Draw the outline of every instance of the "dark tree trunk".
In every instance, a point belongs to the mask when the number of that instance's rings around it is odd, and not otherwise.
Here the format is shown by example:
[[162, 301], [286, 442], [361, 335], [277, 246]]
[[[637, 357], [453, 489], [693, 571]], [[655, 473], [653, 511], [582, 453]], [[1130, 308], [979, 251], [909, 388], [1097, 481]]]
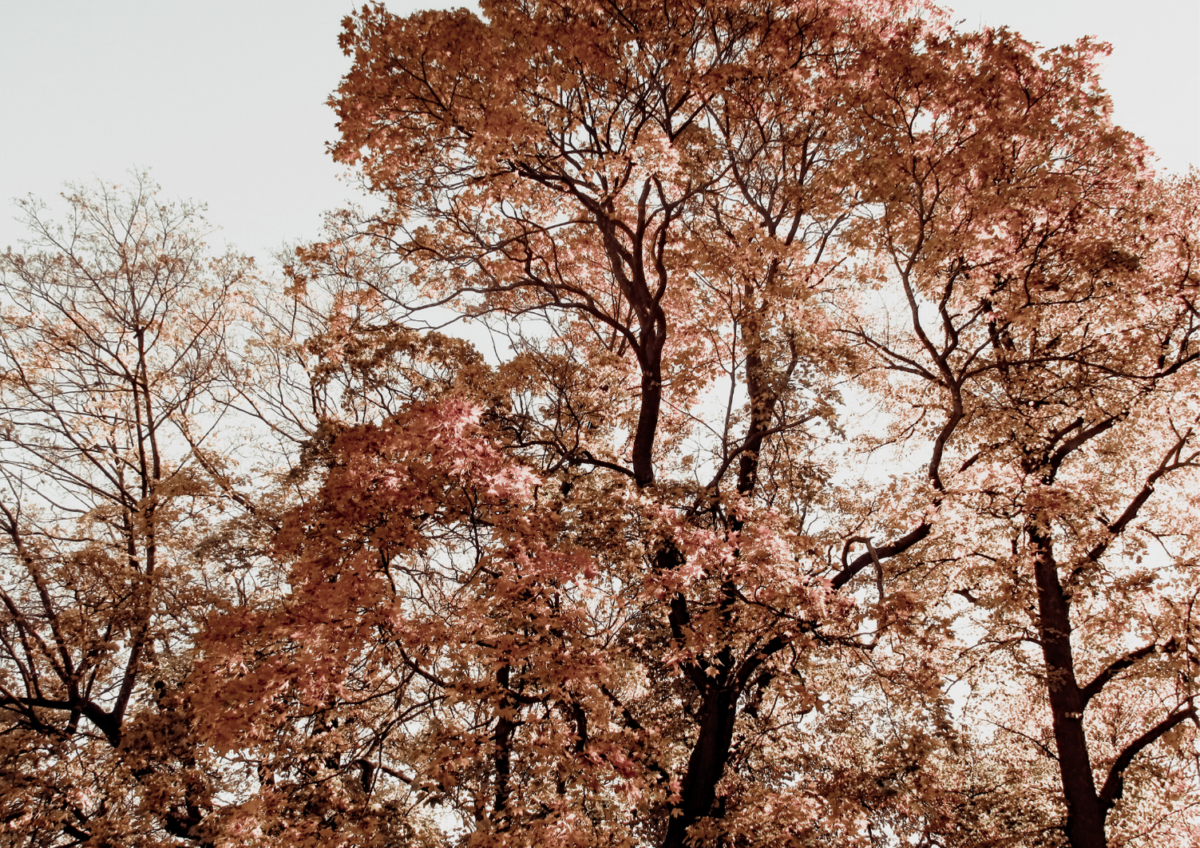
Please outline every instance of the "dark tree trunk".
[[653, 450], [661, 406], [662, 391], [661, 380], [661, 367], [657, 353], [653, 362], [642, 370], [640, 407], [638, 421], [632, 447], [632, 464], [637, 484], [642, 487], [652, 484], [654, 480]]
[[724, 773], [731, 747], [736, 716], [737, 694], [730, 686], [715, 684], [705, 694], [699, 717], [699, 734], [693, 750], [681, 788], [681, 802], [673, 809], [681, 814], [671, 817], [662, 848], [682, 848], [686, 843], [687, 829], [711, 813], [716, 796], [716, 787]]
[[1035, 554], [1034, 564], [1039, 607], [1039, 631], [1047, 678], [1047, 685], [1062, 785], [1068, 810], [1067, 833], [1072, 848], [1106, 848], [1105, 823], [1107, 811], [1096, 790], [1083, 723], [1085, 700], [1076, 678], [1071, 641], [1070, 602], [1061, 585], [1048, 531], [1036, 526], [1028, 532]]

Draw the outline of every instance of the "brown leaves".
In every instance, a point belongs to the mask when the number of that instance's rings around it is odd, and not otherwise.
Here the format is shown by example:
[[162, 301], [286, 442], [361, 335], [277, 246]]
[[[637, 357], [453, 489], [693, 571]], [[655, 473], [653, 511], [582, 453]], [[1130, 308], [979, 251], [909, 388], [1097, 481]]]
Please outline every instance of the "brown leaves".
[[[1196, 178], [1157, 183], [1144, 169], [1142, 144], [1112, 125], [1095, 70], [1102, 50], [1087, 42], [1038, 54], [1013, 32], [956, 33], [920, 2], [495, 2], [483, 9], [395, 17], [377, 4], [346, 19], [341, 44], [355, 62], [333, 99], [342, 136], [331, 151], [385, 201], [378, 214], [331, 214], [324, 242], [299, 250], [279, 287], [251, 289], [236, 257], [196, 266], [194, 236], [118, 245], [84, 280], [65, 248], [12, 256], [0, 466], [16, 495], [0, 522], [9, 540], [0, 629], [1, 767], [12, 789], [0, 801], [17, 828], [58, 827], [54, 840], [195, 841], [218, 845], [848, 844], [1039, 845], [1147, 839], [1185, 845], [1196, 788], [1188, 747], [1194, 741], [1196, 437]], [[130, 305], [97, 280], [177, 280]], [[72, 200], [86, 217], [109, 202], [82, 194]]]

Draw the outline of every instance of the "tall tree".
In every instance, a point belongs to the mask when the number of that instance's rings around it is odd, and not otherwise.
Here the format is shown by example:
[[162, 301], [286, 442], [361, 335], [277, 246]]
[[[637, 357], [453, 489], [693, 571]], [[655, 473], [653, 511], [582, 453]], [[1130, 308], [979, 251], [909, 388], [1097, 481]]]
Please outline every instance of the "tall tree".
[[[396, 17], [375, 5], [348, 19], [342, 45], [356, 62], [333, 100], [342, 121], [335, 157], [358, 167], [385, 210], [301, 253], [293, 281], [343, 277], [356, 307], [315, 344], [356, 385], [387, 399], [330, 416], [308, 451], [328, 468], [320, 496], [296, 512], [279, 539], [294, 591], [274, 604], [240, 609], [214, 625], [196, 685], [222, 747], [248, 744], [273, 763], [261, 821], [273, 839], [320, 833], [332, 843], [378, 840], [381, 819], [436, 843], [450, 821], [474, 842], [615, 844], [960, 843], [1105, 845], [1104, 807], [1164, 839], [1189, 817], [1156, 803], [1153, 786], [1195, 799], [1182, 756], [1149, 759], [1195, 718], [1188, 687], [1190, 554], [1175, 546], [1172, 595], [1129, 620], [1130, 601], [1094, 574], [1131, 589], [1148, 585], [1120, 545], [1152, 488], [1191, 473], [1193, 187], [1152, 187], [1138, 143], [1110, 123], [1090, 43], [1040, 54], [1013, 33], [954, 34], [922, 3], [484, 3], [485, 20], [463, 10]], [[1141, 699], [1176, 698], [1107, 727], [1113, 751], [1088, 749], [1075, 707], [1145, 659]], [[498, 354], [490, 367], [459, 341], [416, 329], [458, 315], [487, 326]], [[1082, 685], [1069, 648], [1104, 635], [1120, 644]], [[285, 812], [302, 787], [323, 799], [304, 820]], [[1058, 476], [1065, 467], [1085, 495], [1068, 511]], [[965, 708], [946, 695], [960, 673], [973, 686]], [[1085, 538], [1095, 559], [1053, 554]], [[1012, 730], [991, 735], [966, 721], [978, 716]], [[1033, 736], [1041, 764], [1010, 737]], [[999, 670], [1017, 666], [1018, 697]], [[1119, 790], [1139, 774], [1145, 793]]]
[[211, 257], [203, 241], [207, 231], [197, 206], [162, 202], [145, 174], [133, 174], [128, 185], [74, 188], [65, 196], [62, 222], [35, 200], [21, 204], [30, 237], [24, 251], [0, 255], [0, 493], [0, 814], [4, 845], [160, 845], [188, 836], [212, 808], [219, 775], [209, 756], [188, 742], [190, 716], [169, 703], [189, 671], [188, 654], [200, 621], [230, 588], [221, 572], [195, 556], [227, 504], [205, 470], [229, 447], [216, 444], [226, 346], [250, 266], [237, 255]]
[[[960, 423], [953, 443], [934, 442], [958, 473], [934, 486], [949, 493], [942, 506], [964, 511], [953, 545], [936, 552], [960, 570], [948, 588], [975, 607], [958, 632], [980, 638], [966, 656], [981, 716], [1014, 734], [1036, 739], [1057, 767], [1068, 840], [1079, 847], [1108, 845], [1105, 826], [1132, 776], [1147, 782], [1136, 792], [1149, 809], [1119, 808], [1117, 842], [1155, 828], [1154, 817], [1170, 818], [1152, 799], [1176, 796], [1188, 783], [1184, 723], [1197, 724], [1192, 691], [1192, 549], [1181, 510], [1195, 475], [1196, 319], [1196, 175], [1155, 185], [1144, 172], [1138, 145], [1107, 124], [1107, 102], [1094, 89], [1074, 115], [1068, 103], [1089, 89], [1060, 63], [1038, 68], [1026, 51], [992, 55], [984, 67], [1010, 68], [1022, 83], [1010, 90], [1026, 102], [1007, 114], [964, 96], [951, 111], [939, 107], [937, 76], [897, 77], [888, 102], [870, 113], [874, 123], [892, 128], [878, 168], [883, 196], [876, 247], [901, 282], [898, 313], [883, 306], [854, 332], [879, 359], [894, 404], [913, 411], [897, 420], [895, 439], [923, 426], [932, 406]], [[1017, 668], [1027, 697], [1049, 714], [1032, 724], [987, 695], [1010, 687]], [[1152, 755], [1150, 746], [1169, 734], [1179, 737]]]

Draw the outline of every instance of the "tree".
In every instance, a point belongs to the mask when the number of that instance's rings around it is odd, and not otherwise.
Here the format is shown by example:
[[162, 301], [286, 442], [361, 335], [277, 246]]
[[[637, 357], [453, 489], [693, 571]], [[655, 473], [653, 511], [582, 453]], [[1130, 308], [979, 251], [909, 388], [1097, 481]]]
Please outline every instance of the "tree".
[[189, 674], [188, 653], [201, 620], [229, 591], [227, 575], [196, 555], [229, 504], [206, 470], [229, 448], [218, 443], [226, 352], [250, 266], [239, 256], [210, 257], [204, 244], [205, 226], [196, 205], [163, 203], [145, 174], [134, 174], [126, 187], [103, 184], [69, 190], [63, 225], [35, 200], [20, 204], [31, 236], [26, 251], [0, 255], [3, 312], [0, 318], [0, 533], [3, 539], [0, 590], [0, 811], [5, 845], [175, 845], [213, 811], [222, 778], [210, 756], [190, 742], [190, 715], [171, 706], [174, 691]]
[[[921, 394], [921, 382], [946, 397], [959, 428], [961, 533], [944, 555], [962, 569], [957, 594], [978, 609], [969, 617], [984, 636], [965, 653], [976, 676], [981, 653], [1014, 652], [1002, 668], [1035, 678], [1024, 685], [1049, 701], [1051, 735], [1043, 748], [1057, 763], [1067, 813], [1065, 829], [1073, 845], [1106, 845], [1105, 825], [1139, 756], [1147, 795], [1170, 798], [1187, 782], [1169, 756], [1145, 757], [1148, 746], [1196, 717], [1190, 682], [1194, 652], [1188, 615], [1194, 584], [1187, 574], [1195, 553], [1177, 534], [1180, 478], [1195, 472], [1195, 447], [1195, 175], [1151, 189], [1128, 156], [1103, 155], [1106, 125], [1052, 127], [1040, 146], [1026, 131], [1024, 148], [996, 146], [994, 159], [956, 134], [968, 122], [960, 117], [937, 134], [937, 147], [914, 151], [888, 179], [903, 196], [878, 247], [900, 271], [912, 336], [890, 338], [884, 328], [856, 331], [882, 357], [898, 398]], [[956, 197], [941, 184], [934, 196], [926, 188], [955, 167], [956, 147], [991, 178], [988, 185], [969, 184], [969, 197]], [[1010, 732], [1043, 735], [993, 703], [978, 711]], [[1025, 169], [1025, 161], [1060, 159], [1058, 184]], [[1148, 825], [1136, 812], [1120, 810], [1125, 840]], [[1039, 192], [1037, 205], [1026, 207], [1002, 197], [1010, 192]], [[941, 255], [939, 274], [918, 272], [927, 251]], [[1032, 668], [1024, 646], [1038, 646], [1042, 661]], [[985, 692], [1004, 688], [1005, 681], [994, 677], [980, 684]], [[982, 225], [990, 228], [985, 247], [972, 231]], [[1161, 556], [1146, 555], [1151, 540], [1161, 546]], [[917, 118], [915, 111], [894, 124], [901, 127]]]
[[[1198, 789], [1192, 765], [1192, 555], [1175, 517], [1194, 471], [1195, 181], [1155, 184], [1138, 142], [1112, 125], [1094, 70], [1099, 48], [1086, 42], [1042, 54], [1008, 31], [955, 34], [923, 3], [496, 3], [483, 12], [424, 12], [402, 20], [373, 5], [347, 20], [342, 44], [356, 62], [333, 100], [341, 121], [334, 157], [356, 166], [386, 208], [299, 254], [292, 285], [341, 276], [354, 301], [313, 344], [347, 376], [353, 415], [327, 417], [305, 446], [323, 488], [282, 529], [277, 556], [291, 569], [292, 593], [215, 620], [191, 692], [217, 745], [269, 762], [254, 811], [266, 840], [320, 838], [331, 844], [443, 840], [450, 821], [471, 844], [986, 844], [1106, 845], [1141, 836], [1186, 844]], [[500, 353], [490, 365], [463, 343], [419, 328], [450, 313], [486, 325]], [[1137, 556], [1145, 534], [1171, 537], [1159, 593]], [[971, 688], [964, 706], [949, 697], [956, 679]]]
[[342, 132], [333, 155], [357, 167], [383, 210], [332, 214], [325, 239], [297, 251], [274, 290], [257, 285], [242, 257], [208, 258], [196, 208], [160, 204], [148, 183], [73, 192], [61, 230], [35, 204], [24, 207], [35, 242], [3, 257], [0, 605], [0, 842], [25, 845], [917, 845], [1192, 845], [1200, 832], [1195, 693], [1197, 396], [1197, 177], [1155, 179], [1140, 142], [1112, 125], [1090, 42], [1040, 53], [1012, 32], [955, 33], [923, 2], [492, 1], [482, 9], [395, 17], [376, 4], [347, 19], [342, 44], [355, 63], [333, 99]]

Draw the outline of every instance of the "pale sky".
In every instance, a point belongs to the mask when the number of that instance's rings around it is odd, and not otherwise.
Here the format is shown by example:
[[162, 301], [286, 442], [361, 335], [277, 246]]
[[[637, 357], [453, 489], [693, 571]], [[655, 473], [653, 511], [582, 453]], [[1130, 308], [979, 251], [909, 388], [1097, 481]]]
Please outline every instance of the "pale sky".
[[[336, 45], [341, 19], [357, 5], [349, 0], [104, 0], [0, 0], [0, 249], [23, 237], [10, 199], [30, 194], [53, 199], [66, 181], [122, 180], [132, 167], [148, 167], [168, 197], [185, 197], [207, 203], [209, 222], [222, 228], [225, 240], [264, 259], [282, 243], [316, 236], [323, 212], [356, 197], [324, 150], [335, 133], [333, 113], [324, 103], [349, 65]], [[1117, 121], [1146, 139], [1159, 154], [1161, 169], [1180, 172], [1200, 161], [1200, 0], [1140, 0], [1135, 11], [1129, 0], [957, 0], [953, 7], [964, 28], [1007, 25], [1044, 46], [1093, 35], [1114, 45], [1102, 78], [1113, 97]], [[392, 0], [387, 5], [397, 14], [423, 7], [463, 4]]]

